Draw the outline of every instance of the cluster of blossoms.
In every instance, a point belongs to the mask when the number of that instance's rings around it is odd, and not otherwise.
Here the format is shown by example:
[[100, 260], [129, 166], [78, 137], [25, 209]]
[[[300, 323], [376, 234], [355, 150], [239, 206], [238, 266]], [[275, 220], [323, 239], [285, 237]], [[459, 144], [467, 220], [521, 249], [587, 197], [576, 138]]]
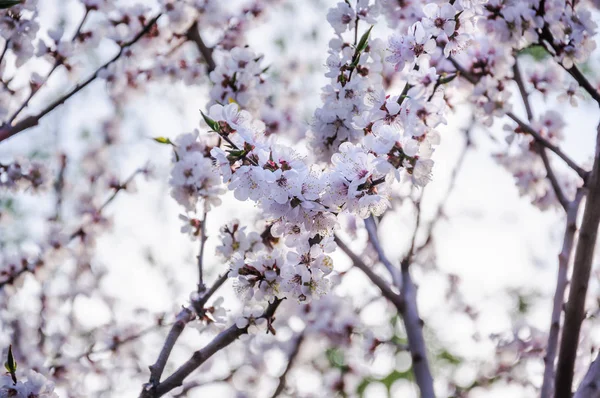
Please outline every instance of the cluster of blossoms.
[[[570, 68], [576, 63], [585, 62], [596, 45], [592, 38], [596, 25], [589, 10], [584, 7], [574, 8], [566, 5], [564, 1], [556, 0], [539, 2], [534, 0], [522, 1], [506, 1], [494, 0], [485, 4], [480, 26], [482, 31], [505, 44], [518, 50], [533, 44], [541, 44], [544, 40], [550, 46], [557, 60], [566, 68]], [[538, 9], [543, 6], [544, 10]]]
[[[234, 48], [227, 59], [210, 74], [214, 85], [205, 121], [215, 135], [198, 138], [197, 134], [182, 135], [174, 142], [175, 162], [171, 175], [172, 195], [189, 211], [195, 211], [198, 200], [203, 199], [204, 211], [218, 203], [222, 189], [215, 179], [217, 172], [237, 199], [243, 201], [250, 199], [258, 204], [266, 219], [271, 221], [270, 233], [283, 242], [283, 246], [273, 249], [259, 243], [257, 234], [248, 236], [235, 224], [222, 230], [223, 244], [218, 250], [231, 261], [229, 277], [236, 279], [236, 289], [245, 301], [268, 302], [275, 298], [292, 297], [304, 302], [323, 295], [331, 288], [332, 261], [328, 254], [336, 249], [332, 234], [338, 226], [338, 215], [344, 212], [355, 214], [363, 218], [381, 214], [390, 206], [389, 194], [393, 181], [402, 179], [401, 172], [407, 173], [418, 187], [429, 183], [433, 163], [431, 156], [440, 139], [435, 127], [444, 122], [445, 101], [437, 87], [444, 83], [422, 53], [417, 54], [410, 60], [397, 59], [399, 48], [390, 58], [401, 70], [407, 62], [419, 62], [419, 66], [408, 73], [408, 91], [400, 96], [389, 96], [384, 93], [381, 73], [385, 50], [382, 40], [369, 40], [371, 29], [367, 29], [358, 41], [358, 22], [374, 23], [379, 7], [360, 0], [354, 9], [345, 1], [329, 12], [328, 19], [337, 34], [331, 43], [327, 75], [332, 81], [323, 91], [324, 107], [317, 110], [310, 137], [311, 145], [323, 160], [330, 160], [330, 167], [324, 168], [314, 165], [291, 149], [278, 144], [273, 136], [267, 135], [265, 123], [256, 118], [256, 109], [247, 100], [266, 97], [259, 57], [247, 49]], [[471, 12], [428, 7], [426, 14], [434, 19], [417, 24], [402, 41], [421, 40], [420, 34], [450, 43], [461, 41], [468, 29]], [[354, 45], [343, 41], [342, 32], [356, 29]], [[435, 22], [444, 16], [448, 16], [448, 26]], [[459, 49], [454, 47], [445, 54]]]
[[15, 63], [17, 67], [21, 66], [34, 55], [35, 49], [32, 43], [36, 36], [39, 29], [39, 24], [37, 20], [38, 13], [37, 8], [37, 0], [27, 0], [19, 4], [4, 10], [0, 10], [0, 35], [5, 41], [7, 46], [14, 54], [16, 59]]
[[248, 48], [235, 47], [229, 52], [223, 62], [216, 67], [210, 74], [211, 81], [214, 85], [210, 93], [213, 104], [227, 104], [233, 102], [239, 104], [242, 108], [254, 113], [258, 110], [267, 99], [270, 93], [270, 88], [263, 74], [265, 67], [261, 65], [261, 57], [258, 56]]
[[58, 395], [54, 391], [54, 384], [41, 374], [30, 370], [27, 374], [25, 381], [19, 380], [14, 382], [10, 375], [4, 375], [0, 376], [0, 396], [3, 397], [28, 398], [58, 398]]
[[[514, 176], [520, 195], [529, 197], [534, 205], [543, 210], [559, 205], [555, 191], [547, 177], [547, 171], [542, 158], [539, 153], [543, 149], [530, 137], [524, 136], [519, 128], [515, 129], [505, 126], [509, 133], [507, 140], [511, 146], [510, 151], [495, 154], [494, 158]], [[547, 111], [536, 120], [532, 121], [531, 126], [545, 139], [552, 143], [558, 144], [563, 138], [563, 129], [565, 125], [560, 114], [554, 111]], [[562, 191], [569, 197], [574, 197], [576, 188], [573, 180], [561, 172], [559, 180]]]
[[368, 41], [370, 30], [358, 41], [357, 35], [353, 44], [344, 41], [342, 34], [349, 29], [358, 32], [359, 22], [373, 24], [378, 13], [378, 7], [368, 7], [368, 1], [360, 1], [356, 10], [347, 3], [338, 3], [337, 7], [330, 10], [327, 17], [336, 34], [329, 44], [326, 77], [330, 78], [330, 83], [322, 89], [323, 107], [315, 109], [314, 118], [309, 135], [310, 146], [322, 160], [329, 160], [331, 156], [343, 142], [357, 143], [363, 134], [362, 126], [356, 126], [352, 119], [381, 104], [377, 101], [382, 85], [382, 78], [381, 74], [385, 52], [385, 43], [378, 39]]
[[29, 187], [36, 190], [44, 186], [47, 176], [43, 165], [37, 162], [20, 162], [16, 161], [9, 164], [0, 164], [0, 187], [15, 190], [20, 190]]

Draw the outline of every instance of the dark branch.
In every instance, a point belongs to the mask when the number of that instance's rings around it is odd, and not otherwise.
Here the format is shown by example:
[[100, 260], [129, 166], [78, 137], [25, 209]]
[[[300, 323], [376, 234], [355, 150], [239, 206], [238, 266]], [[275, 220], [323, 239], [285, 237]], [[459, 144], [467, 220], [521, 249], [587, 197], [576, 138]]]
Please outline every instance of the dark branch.
[[576, 359], [581, 325], [584, 318], [585, 302], [594, 254], [600, 220], [600, 126], [599, 124], [597, 134], [595, 157], [588, 185], [589, 191], [586, 202], [576, 250], [568, 300], [565, 312], [565, 318], [558, 360], [555, 385], [556, 397], [569, 397], [571, 392], [575, 359]]

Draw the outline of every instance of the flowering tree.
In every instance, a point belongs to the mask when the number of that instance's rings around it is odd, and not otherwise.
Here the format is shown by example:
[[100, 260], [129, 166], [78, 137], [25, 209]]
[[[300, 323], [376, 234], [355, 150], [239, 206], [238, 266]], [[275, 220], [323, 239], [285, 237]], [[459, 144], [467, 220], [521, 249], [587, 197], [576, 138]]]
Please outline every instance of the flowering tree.
[[[498, 391], [513, 396], [600, 397], [600, 361], [592, 359], [597, 343], [593, 338], [597, 274], [592, 274], [600, 213], [600, 129], [565, 117], [567, 109], [581, 105], [597, 113], [600, 89], [594, 80], [596, 2], [548, 0], [474, 0], [440, 1], [347, 0], [328, 5], [268, 0], [235, 3], [206, 0], [162, 0], [135, 4], [98, 0], [70, 1], [59, 17], [37, 0], [0, 0], [0, 150], [0, 203], [0, 314], [6, 373], [1, 379], [0, 396], [38, 397], [71, 396], [193, 396], [219, 384], [235, 396], [484, 396]], [[474, 324], [485, 324], [485, 313], [463, 293], [460, 277], [437, 266], [447, 202], [468, 153], [480, 153], [484, 136], [496, 139], [492, 159], [512, 176], [520, 195], [541, 211], [561, 215], [564, 236], [552, 269], [558, 270], [554, 295], [536, 300], [553, 306], [544, 311], [546, 330], [537, 328], [528, 316], [526, 292], [510, 292], [520, 303], [513, 327], [502, 334], [473, 335], [471, 344], [493, 343], [493, 355], [475, 358], [440, 339], [456, 324], [419, 314], [425, 300], [443, 309], [437, 316], [460, 315]], [[127, 295], [147, 288], [142, 276], [127, 282], [127, 291], [111, 288], [106, 258], [126, 257], [131, 247], [101, 249], [103, 236], [111, 235], [113, 220], [128, 214], [107, 215], [116, 199], [132, 189], [141, 176], [165, 182], [180, 211], [181, 231], [195, 246], [194, 280], [177, 281], [182, 266], [158, 264], [154, 256], [168, 245], [152, 244], [144, 263], [131, 268], [149, 267], [167, 287], [153, 294], [171, 310], [155, 311], [149, 305], [127, 308]], [[130, 104], [145, 97], [160, 99], [169, 87], [186, 87], [187, 92], [203, 96], [194, 131], [183, 133], [169, 122], [171, 130], [152, 137], [153, 159], [126, 175], [116, 153], [134, 156], [133, 145], [123, 140], [132, 118]], [[291, 11], [298, 19], [312, 6], [323, 19], [315, 22], [328, 38], [327, 54], [301, 54], [271, 62], [247, 38], [276, 15]], [[426, 201], [431, 180], [442, 174], [434, 152], [450, 141], [452, 131], [462, 142], [457, 164], [448, 170], [442, 199], [432, 205]], [[84, 134], [44, 143], [49, 130], [71, 130], [64, 107], [85, 115]], [[598, 131], [581, 163], [560, 146], [570, 136]], [[308, 91], [312, 55], [325, 79], [318, 104]], [[442, 282], [440, 299], [420, 294], [432, 277]], [[104, 311], [107, 319], [93, 328], [81, 320]], [[241, 201], [251, 204], [243, 218], [231, 216]], [[370, 365], [391, 360], [383, 375]], [[168, 172], [152, 164], [170, 156]], [[100, 117], [87, 104], [100, 104], [107, 109]], [[139, 204], [151, 199], [140, 194], [130, 196]], [[286, 55], [285, 41], [278, 41], [281, 55]], [[381, 315], [365, 322], [372, 310]], [[134, 226], [148, 228], [144, 218]]]

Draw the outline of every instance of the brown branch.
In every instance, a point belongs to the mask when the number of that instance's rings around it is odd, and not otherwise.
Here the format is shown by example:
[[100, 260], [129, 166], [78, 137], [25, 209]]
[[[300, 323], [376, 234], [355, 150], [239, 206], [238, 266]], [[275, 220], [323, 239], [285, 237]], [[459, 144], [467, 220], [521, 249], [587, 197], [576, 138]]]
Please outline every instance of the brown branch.
[[214, 49], [207, 47], [199, 33], [199, 28], [196, 20], [191, 26], [186, 33], [186, 37], [191, 41], [195, 43], [200, 53], [205, 61], [207, 65], [207, 72], [210, 73], [217, 67], [212, 55]]
[[[570, 68], [566, 68], [562, 62], [557, 62], [562, 68], [570, 74], [585, 91], [600, 105], [600, 92], [589, 82], [585, 76], [579, 69], [575, 64]], [[547, 22], [542, 29], [542, 33], [540, 37], [540, 42], [539, 44], [547, 50], [549, 54], [554, 55], [547, 46], [543, 40], [546, 40], [551, 46], [555, 53], [559, 50], [555, 43], [554, 38], [550, 29]]]
[[558, 273], [554, 297], [548, 341], [544, 360], [545, 364], [544, 374], [541, 392], [541, 398], [551, 398], [552, 396], [555, 372], [555, 360], [557, 351], [561, 316], [564, 303], [564, 296], [568, 281], [568, 269], [577, 230], [577, 217], [579, 209], [584, 193], [584, 189], [579, 189], [573, 202], [569, 203], [567, 211], [566, 224], [562, 248], [558, 258]]
[[585, 302], [598, 231], [598, 226], [600, 222], [600, 124], [597, 131], [596, 149], [594, 162], [588, 183], [589, 192], [587, 197], [576, 250], [568, 300], [565, 311], [565, 318], [558, 360], [555, 384], [556, 397], [569, 397], [571, 393], [574, 365], [577, 353], [581, 325], [584, 318]]
[[153, 385], [157, 385], [160, 381], [161, 376], [171, 352], [177, 340], [183, 331], [187, 323], [191, 321], [195, 318], [195, 313], [188, 308], [183, 308], [176, 317], [176, 319], [169, 332], [159, 355], [155, 363], [149, 367], [150, 371], [150, 383]]
[[[556, 195], [557, 199], [565, 211], [568, 211], [569, 203], [564, 194], [553, 169], [550, 162], [544, 147], [538, 145], [536, 149], [542, 159], [547, 172], [547, 176]], [[515, 63], [513, 67], [513, 76], [518, 88], [526, 110], [528, 120], [531, 122], [534, 118], [532, 107], [529, 100], [529, 95], [526, 90], [522, 75], [518, 63], [518, 58], [515, 56]]]
[[20, 132], [38, 125], [40, 120], [46, 115], [62, 104], [98, 78], [100, 72], [104, 70], [119, 59], [126, 49], [134, 44], [150, 31], [162, 14], [158, 14], [156, 17], [152, 18], [136, 36], [131, 40], [121, 45], [118, 52], [115, 56], [100, 67], [88, 78], [76, 86], [69, 92], [53, 102], [37, 115], [30, 116], [13, 125], [8, 124], [0, 127], [0, 141], [7, 139]]
[[[248, 330], [248, 326], [239, 329], [236, 325], [232, 326], [220, 333], [206, 346], [202, 349], [195, 352], [190, 359], [186, 362], [164, 381], [156, 386], [149, 385], [145, 385], [140, 395], [140, 398], [155, 398], [160, 397], [174, 389], [181, 386], [186, 377], [199, 367], [214, 354], [232, 343], [243, 334], [247, 334]], [[275, 299], [275, 301], [269, 305], [261, 317], [272, 321], [275, 312], [282, 301], [281, 299]]]
[[161, 376], [172, 349], [180, 335], [183, 331], [186, 325], [196, 317], [196, 315], [201, 316], [204, 314], [204, 306], [209, 299], [223, 284], [227, 278], [227, 272], [215, 281], [209, 290], [200, 298], [192, 302], [194, 312], [189, 308], [183, 308], [176, 317], [176, 319], [172, 326], [159, 355], [156, 362], [149, 367], [151, 372], [150, 377], [149, 384], [155, 388], [160, 382]]
[[210, 298], [225, 282], [228, 278], [228, 271], [226, 273], [218, 277], [209, 290], [205, 292], [202, 296], [197, 299], [192, 301], [192, 305], [199, 316], [202, 317], [204, 313], [204, 306]]
[[547, 173], [547, 177], [550, 182], [558, 201], [567, 213], [570, 206], [570, 202], [566, 197], [559, 183], [555, 173], [551, 166], [550, 161], [546, 152], [545, 148], [538, 146], [538, 152], [544, 164]]
[[522, 75], [520, 69], [518, 65], [518, 60], [515, 56], [515, 63], [513, 67], [513, 78], [516, 83], [522, 98], [525, 107], [528, 120], [532, 121], [534, 117], [531, 105], [529, 99], [529, 94], [526, 90]]
[[507, 112], [506, 115], [511, 119], [516, 122], [523, 131], [531, 135], [539, 144], [555, 153], [585, 181], [588, 176], [588, 172], [579, 166], [571, 159], [557, 146], [553, 144], [549, 141], [543, 137], [528, 124], [511, 112]]
[[565, 70], [578, 82], [580, 86], [584, 88], [596, 102], [600, 105], [600, 94], [588, 80], [575, 64], [570, 68]]

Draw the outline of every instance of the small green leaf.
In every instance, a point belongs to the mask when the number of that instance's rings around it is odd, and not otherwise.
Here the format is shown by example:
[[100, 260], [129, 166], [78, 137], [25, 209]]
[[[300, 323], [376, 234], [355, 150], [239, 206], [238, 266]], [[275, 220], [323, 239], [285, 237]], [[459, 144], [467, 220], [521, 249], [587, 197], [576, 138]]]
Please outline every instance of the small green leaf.
[[175, 145], [169, 140], [171, 139], [164, 137], [154, 137], [153, 140], [161, 144]]
[[213, 131], [218, 132], [220, 131], [219, 124], [215, 121], [207, 116], [201, 111], [202, 116], [207, 125], [208, 125]]
[[519, 55], [526, 54], [526, 55], [530, 55], [534, 60], [538, 62], [543, 60], [549, 56], [549, 54], [543, 46], [539, 45], [532, 45], [530, 46], [525, 48], [519, 52]]
[[16, 385], [17, 381], [16, 374], [17, 364], [15, 360], [12, 351], [12, 345], [10, 345], [8, 351], [7, 360], [4, 365], [6, 369], [10, 374], [13, 381]]
[[0, 0], [0, 9], [6, 9], [22, 3], [22, 0]]
[[439, 85], [443, 85], [449, 83], [455, 79], [458, 75], [459, 74], [455, 74], [448, 76], [444, 77], [439, 80]]
[[360, 53], [364, 51], [367, 47], [368, 41], [371, 31], [374, 27], [372, 25], [362, 36], [358, 44], [356, 49], [356, 53]]

